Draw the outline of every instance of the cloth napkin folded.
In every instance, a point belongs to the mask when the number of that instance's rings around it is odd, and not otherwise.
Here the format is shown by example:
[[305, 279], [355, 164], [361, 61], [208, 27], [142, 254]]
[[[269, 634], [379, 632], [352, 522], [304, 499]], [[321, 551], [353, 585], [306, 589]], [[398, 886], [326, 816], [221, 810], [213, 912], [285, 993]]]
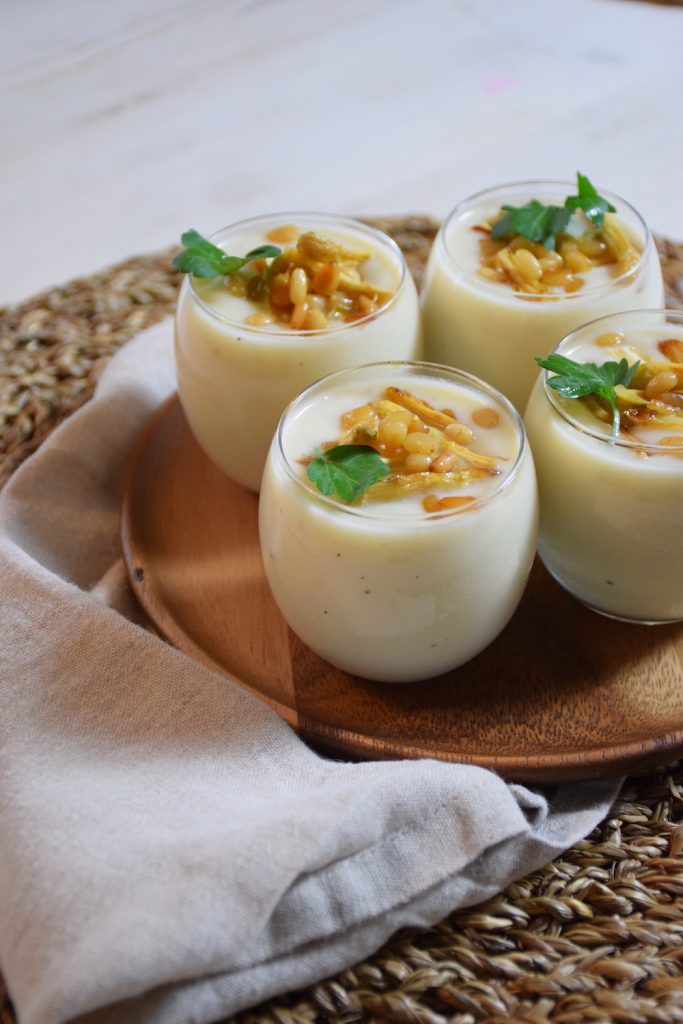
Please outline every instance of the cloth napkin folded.
[[325, 759], [309, 750], [275, 714], [244, 691], [173, 649], [148, 629], [128, 587], [120, 555], [118, 505], [123, 474], [134, 443], [149, 416], [175, 385], [169, 322], [142, 334], [119, 353], [104, 373], [93, 401], [62, 425], [15, 476], [0, 496], [0, 963], [22, 1024], [56, 1024], [77, 1019], [82, 1024], [206, 1024], [275, 994], [314, 982], [370, 955], [400, 926], [429, 926], [453, 909], [481, 901], [573, 844], [602, 820], [619, 788], [618, 780], [563, 786], [544, 796], [477, 768], [429, 761], [349, 764]]

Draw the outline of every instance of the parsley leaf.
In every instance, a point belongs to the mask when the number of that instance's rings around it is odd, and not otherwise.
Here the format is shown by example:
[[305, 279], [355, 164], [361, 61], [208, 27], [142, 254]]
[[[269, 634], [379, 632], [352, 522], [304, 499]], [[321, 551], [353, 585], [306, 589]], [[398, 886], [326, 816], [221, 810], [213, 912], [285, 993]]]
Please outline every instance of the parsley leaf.
[[601, 196], [586, 176], [577, 171], [577, 195], [567, 197], [563, 207], [544, 204], [534, 198], [522, 207], [503, 205], [502, 210], [506, 211], [505, 215], [493, 225], [490, 236], [496, 240], [508, 234], [517, 234], [531, 241], [540, 242], [548, 249], [555, 249], [555, 235], [566, 231], [573, 213], [578, 209], [582, 210], [586, 217], [598, 228], [602, 226], [606, 212], [615, 212], [614, 206]]
[[638, 361], [630, 366], [626, 359], [622, 359], [618, 362], [607, 362], [600, 366], [593, 363], [580, 363], [559, 354], [554, 354], [546, 358], [535, 358], [538, 365], [557, 375], [548, 379], [548, 384], [563, 397], [573, 399], [595, 394], [607, 401], [612, 411], [612, 427], [610, 437], [613, 439], [617, 437], [620, 425], [620, 414], [616, 401], [615, 385], [629, 386], [640, 364]]
[[335, 492], [342, 501], [349, 503], [356, 501], [373, 483], [390, 473], [390, 469], [372, 447], [363, 445], [338, 445], [324, 452], [318, 452], [307, 468], [308, 477], [323, 495], [330, 496]]
[[577, 172], [578, 195], [569, 197], [565, 201], [565, 207], [571, 211], [581, 209], [589, 220], [598, 228], [602, 226], [606, 212], [615, 212], [615, 207], [599, 194], [587, 177]]
[[507, 234], [519, 234], [531, 241], [542, 242], [547, 249], [555, 249], [555, 234], [565, 231], [571, 216], [571, 211], [562, 207], [544, 205], [540, 201], [533, 199], [522, 207], [514, 207], [506, 204], [501, 208], [506, 211], [506, 215], [495, 223], [491, 232], [492, 238], [497, 239]]
[[249, 251], [246, 256], [245, 261], [260, 259], [273, 258], [279, 255], [281, 251], [278, 247], [268, 244], [264, 244]]
[[198, 277], [215, 277], [233, 273], [239, 270], [252, 259], [260, 259], [274, 257], [280, 254], [281, 250], [274, 245], [262, 245], [252, 250], [244, 257], [230, 256], [193, 229], [184, 233], [180, 239], [185, 248], [173, 259], [173, 265], [184, 273], [190, 273]]

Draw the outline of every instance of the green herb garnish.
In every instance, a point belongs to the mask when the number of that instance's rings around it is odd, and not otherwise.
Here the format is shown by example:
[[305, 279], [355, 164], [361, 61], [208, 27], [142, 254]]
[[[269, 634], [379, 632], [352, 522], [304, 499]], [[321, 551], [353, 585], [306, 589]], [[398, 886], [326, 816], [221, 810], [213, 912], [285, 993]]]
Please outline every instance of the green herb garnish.
[[580, 363], [559, 354], [554, 354], [546, 358], [535, 358], [538, 365], [556, 374], [548, 380], [548, 384], [561, 395], [566, 398], [573, 399], [595, 394], [603, 399], [609, 404], [612, 414], [612, 427], [610, 435], [612, 439], [617, 437], [620, 426], [620, 414], [616, 401], [616, 385], [629, 386], [640, 364], [639, 360], [630, 366], [626, 359], [604, 363], [601, 367], [593, 363]]
[[518, 234], [531, 241], [540, 242], [548, 249], [555, 249], [556, 235], [566, 231], [573, 212], [578, 209], [582, 210], [586, 217], [598, 228], [602, 226], [606, 212], [615, 212], [615, 208], [600, 195], [586, 176], [577, 171], [577, 195], [567, 197], [563, 207], [546, 205], [535, 199], [520, 207], [516, 207], [506, 204], [501, 207], [507, 214], [494, 224], [491, 233], [492, 238], [498, 239], [508, 234]]
[[606, 212], [616, 212], [615, 207], [600, 195], [587, 177], [577, 172], [578, 195], [568, 197], [565, 201], [565, 207], [572, 212], [577, 209], [581, 209], [589, 220], [598, 228], [602, 226]]
[[372, 447], [364, 445], [339, 445], [324, 451], [319, 451], [307, 467], [307, 476], [324, 496], [330, 496], [336, 493], [341, 500], [348, 503], [354, 502], [376, 481], [390, 474], [390, 469]]
[[184, 273], [190, 273], [197, 277], [210, 278], [235, 273], [252, 260], [269, 258], [278, 256], [282, 250], [272, 245], [262, 245], [252, 250], [244, 257], [230, 256], [206, 239], [195, 230], [190, 230], [181, 235], [181, 241], [185, 248], [173, 259], [173, 265]]
[[508, 212], [492, 226], [491, 238], [498, 239], [508, 234], [519, 234], [531, 241], [540, 242], [548, 249], [555, 249], [555, 235], [565, 231], [571, 217], [571, 211], [565, 208], [551, 205], [545, 205], [535, 199], [520, 207], [505, 205], [501, 208]]

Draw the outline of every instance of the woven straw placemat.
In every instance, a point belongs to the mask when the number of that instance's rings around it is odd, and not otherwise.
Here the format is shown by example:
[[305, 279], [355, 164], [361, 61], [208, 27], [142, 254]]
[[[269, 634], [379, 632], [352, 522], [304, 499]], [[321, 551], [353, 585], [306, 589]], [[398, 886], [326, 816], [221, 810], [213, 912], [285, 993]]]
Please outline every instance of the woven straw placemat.
[[[233, 1019], [236, 1024], [347, 1024], [387, 1020], [403, 1024], [577, 1024], [614, 1021], [620, 1024], [669, 1024], [683, 1021], [683, 767], [679, 765], [628, 780], [609, 817], [594, 833], [548, 866], [518, 882], [485, 904], [451, 915], [430, 929], [402, 931], [367, 961], [315, 986], [272, 1000]], [[169, 250], [159, 254], [134, 258], [103, 272], [51, 290], [18, 305], [0, 310], [0, 486], [56, 425], [90, 397], [97, 378], [108, 358], [135, 334], [173, 312], [178, 281]], [[418, 282], [438, 225], [426, 217], [372, 219], [398, 241]], [[683, 308], [683, 246], [658, 238], [670, 307]], [[0, 1024], [14, 1024], [15, 1017], [0, 978]]]

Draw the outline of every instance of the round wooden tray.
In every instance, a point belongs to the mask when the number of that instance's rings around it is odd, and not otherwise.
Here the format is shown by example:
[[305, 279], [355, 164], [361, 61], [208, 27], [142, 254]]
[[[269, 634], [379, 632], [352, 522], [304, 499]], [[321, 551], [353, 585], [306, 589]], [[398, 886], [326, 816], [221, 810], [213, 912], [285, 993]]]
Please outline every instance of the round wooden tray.
[[330, 754], [368, 758], [431, 757], [486, 766], [513, 780], [548, 783], [616, 774], [665, 763], [683, 754], [683, 626], [640, 627], [620, 624], [588, 611], [563, 592], [538, 563], [519, 609], [501, 636], [473, 661], [453, 672], [427, 682], [399, 685], [373, 683], [342, 673], [316, 656], [289, 630], [272, 599], [261, 564], [257, 526], [257, 497], [229, 481], [202, 453], [190, 433], [176, 395], [154, 415], [130, 464], [122, 502], [122, 536], [124, 556], [133, 590], [155, 626], [175, 646], [265, 700], [311, 744]]

